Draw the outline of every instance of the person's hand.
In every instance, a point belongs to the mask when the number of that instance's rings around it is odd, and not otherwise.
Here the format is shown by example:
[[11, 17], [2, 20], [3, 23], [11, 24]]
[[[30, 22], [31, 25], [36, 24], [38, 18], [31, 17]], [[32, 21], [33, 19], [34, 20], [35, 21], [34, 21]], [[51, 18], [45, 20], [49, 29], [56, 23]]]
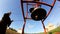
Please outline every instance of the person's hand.
[[13, 20], [10, 21], [13, 22]]

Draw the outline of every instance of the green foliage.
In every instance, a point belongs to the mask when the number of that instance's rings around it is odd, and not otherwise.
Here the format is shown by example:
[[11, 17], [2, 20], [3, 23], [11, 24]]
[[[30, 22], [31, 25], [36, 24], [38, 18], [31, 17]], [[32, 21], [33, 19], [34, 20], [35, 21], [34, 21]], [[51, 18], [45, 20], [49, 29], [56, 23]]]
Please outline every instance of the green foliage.
[[15, 29], [11, 28], [8, 29], [12, 29], [10, 30], [17, 32]]
[[55, 29], [50, 31], [51, 32], [55, 33], [56, 32], [60, 32], [60, 26], [56, 28]]
[[[54, 34], [56, 32], [60, 32], [60, 26], [48, 32], [48, 34]], [[39, 34], [43, 34], [45, 33], [41, 33]]]
[[6, 32], [6, 34], [20, 34], [10, 29], [7, 29]]
[[49, 32], [49, 34], [52, 34], [52, 32]]
[[[17, 33], [15, 29], [11, 28], [7, 30], [6, 29], [6, 34], [20, 34], [18, 33]], [[56, 32], [60, 32], [60, 26], [48, 32], [48, 34], [54, 34]], [[42, 31], [40, 34], [44, 34]]]

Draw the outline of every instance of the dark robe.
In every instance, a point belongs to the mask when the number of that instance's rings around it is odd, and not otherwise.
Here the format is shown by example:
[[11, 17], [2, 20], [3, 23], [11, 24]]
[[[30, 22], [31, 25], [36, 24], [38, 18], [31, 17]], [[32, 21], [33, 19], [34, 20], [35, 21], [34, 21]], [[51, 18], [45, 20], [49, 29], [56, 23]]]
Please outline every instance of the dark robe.
[[4, 16], [3, 16], [1, 21], [0, 22], [0, 34], [5, 34], [7, 27], [8, 26], [10, 26], [11, 22], [12, 22], [9, 16], [9, 13], [5, 13]]

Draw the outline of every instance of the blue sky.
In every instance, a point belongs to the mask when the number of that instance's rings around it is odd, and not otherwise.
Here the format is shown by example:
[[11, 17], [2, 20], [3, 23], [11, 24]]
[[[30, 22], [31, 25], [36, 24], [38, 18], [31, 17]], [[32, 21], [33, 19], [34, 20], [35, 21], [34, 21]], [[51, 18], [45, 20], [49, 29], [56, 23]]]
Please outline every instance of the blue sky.
[[[22, 16], [22, 12], [21, 12], [21, 4], [20, 4], [20, 0], [0, 0], [0, 21], [5, 12], [6, 13], [6, 12], [11, 11], [12, 13], [10, 17], [12, 20], [14, 20], [10, 26], [10, 27], [15, 29], [18, 30], [19, 28], [22, 28], [24, 22], [23, 22], [23, 16]], [[57, 23], [60, 23], [60, 5], [59, 6], [60, 2], [59, 1], [56, 1], [54, 8], [53, 9], [49, 16], [47, 17], [47, 19], [44, 21], [45, 27], [49, 22], [57, 26]], [[37, 33], [37, 32], [43, 32], [43, 27], [42, 27], [41, 21], [27, 20], [27, 22], [26, 22], [25, 32], [27, 32], [27, 33], [34, 33], [34, 32]], [[50, 7], [44, 5], [42, 5], [42, 8], [46, 9], [47, 12], [49, 11]], [[53, 2], [53, 0], [49, 1], [49, 0], [43, 0], [45, 2], [49, 4], [51, 4]], [[24, 8], [26, 10], [26, 7], [24, 6], [25, 8]], [[49, 1], [49, 2], [48, 1]], [[29, 6], [30, 7], [30, 6]]]

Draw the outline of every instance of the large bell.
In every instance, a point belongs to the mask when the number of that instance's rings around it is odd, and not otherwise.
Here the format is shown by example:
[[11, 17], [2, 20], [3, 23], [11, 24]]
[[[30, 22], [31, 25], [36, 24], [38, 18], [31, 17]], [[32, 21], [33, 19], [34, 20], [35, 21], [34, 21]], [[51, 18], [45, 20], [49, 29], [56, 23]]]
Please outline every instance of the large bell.
[[31, 18], [36, 21], [38, 21], [44, 19], [45, 19], [46, 13], [47, 13], [45, 9], [41, 8], [37, 8], [37, 9], [31, 11], [32, 13], [31, 14]]

